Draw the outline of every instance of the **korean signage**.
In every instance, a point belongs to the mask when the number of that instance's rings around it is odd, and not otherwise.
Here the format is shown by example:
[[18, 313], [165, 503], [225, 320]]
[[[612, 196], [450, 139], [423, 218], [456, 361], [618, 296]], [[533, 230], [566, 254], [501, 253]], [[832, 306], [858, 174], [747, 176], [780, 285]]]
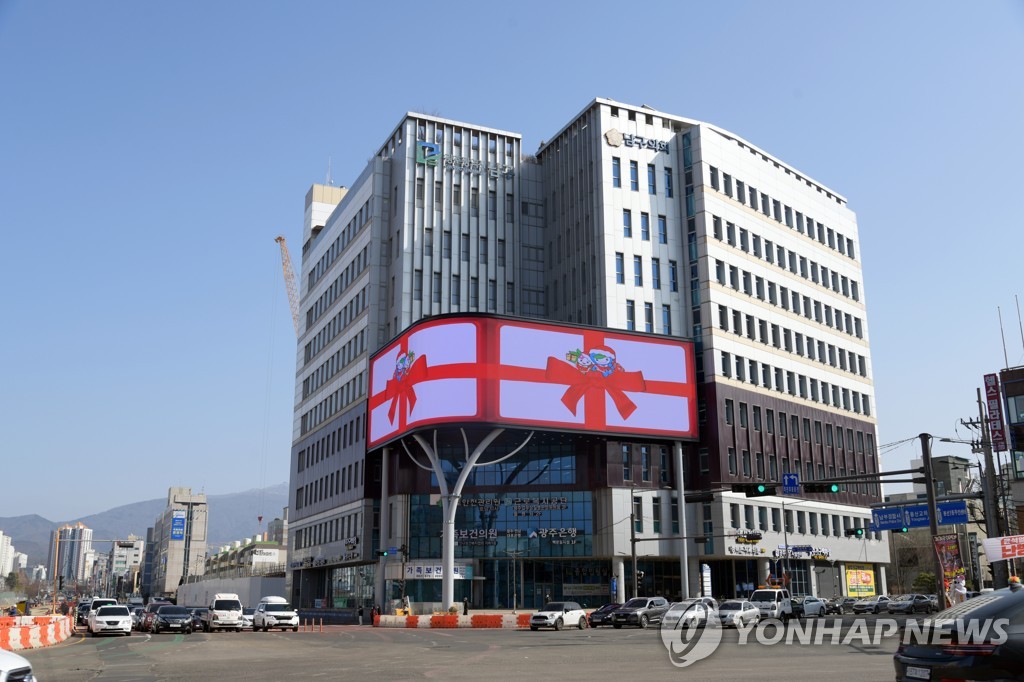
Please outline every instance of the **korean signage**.
[[943, 568], [944, 578], [950, 585], [955, 578], [964, 574], [964, 568], [960, 552], [957, 534], [934, 535], [934, 545], [937, 556]]
[[852, 597], [870, 597], [876, 594], [874, 570], [872, 564], [852, 563], [847, 563], [845, 568], [846, 578], [847, 594]]
[[[870, 529], [873, 531], [898, 530], [903, 528], [926, 527], [930, 526], [930, 514], [927, 505], [915, 505], [872, 510], [872, 519]], [[966, 501], [960, 500], [937, 503], [937, 525], [944, 525], [965, 524], [969, 522], [969, 518]]]
[[668, 438], [693, 439], [697, 437], [693, 344], [687, 341], [610, 330], [536, 323], [485, 315], [440, 317], [416, 324], [371, 359], [368, 428], [368, 447], [372, 449], [425, 426], [471, 422], [613, 434], [640, 434]]
[[[443, 576], [443, 570], [440, 562], [429, 562], [418, 561], [414, 562], [408, 562], [404, 567], [404, 579], [412, 580], [419, 579], [431, 579], [440, 580]], [[473, 571], [472, 566], [465, 564], [455, 564], [453, 568], [455, 580], [472, 580], [473, 576]]]
[[416, 143], [416, 162], [431, 167], [437, 167], [440, 163], [445, 169], [478, 173], [486, 173], [489, 177], [496, 178], [500, 176], [510, 178], [514, 176], [514, 167], [508, 164], [488, 165], [477, 159], [473, 159], [450, 154], [442, 154], [440, 145], [421, 141]]
[[172, 510], [171, 535], [171, 540], [184, 540], [185, 536], [186, 514], [186, 510]]
[[622, 133], [615, 129], [611, 129], [605, 133], [605, 139], [610, 146], [617, 147], [623, 146], [644, 149], [648, 149], [654, 151], [668, 153], [669, 149], [668, 142], [627, 133]]
[[1002, 452], [1007, 450], [1007, 442], [1003, 419], [1002, 398], [998, 377], [996, 374], [986, 374], [984, 380], [985, 398], [989, 421], [989, 430], [993, 451]]
[[1024, 535], [1016, 535], [1002, 537], [983, 539], [983, 543], [989, 562], [1019, 558], [1024, 558]]

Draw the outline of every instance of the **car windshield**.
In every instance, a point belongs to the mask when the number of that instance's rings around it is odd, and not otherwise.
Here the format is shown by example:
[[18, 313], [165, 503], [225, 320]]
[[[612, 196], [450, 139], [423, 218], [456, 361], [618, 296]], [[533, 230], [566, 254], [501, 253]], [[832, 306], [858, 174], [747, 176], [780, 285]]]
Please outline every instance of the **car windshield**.
[[200, 607], [198, 608], [192, 609], [192, 614], [195, 615], [200, 615], [208, 612], [208, 608], [204, 607]]
[[243, 610], [243, 615], [253, 615], [256, 609], [252, 608], [246, 608], [244, 609]]
[[241, 610], [241, 605], [237, 600], [223, 599], [219, 599], [214, 601], [213, 608], [216, 610]]
[[291, 606], [287, 604], [267, 604], [265, 608], [266, 612], [276, 612], [289, 611], [291, 610]]
[[898, 595], [891, 598], [892, 601], [909, 601], [913, 599], [913, 595]]
[[105, 606], [97, 610], [97, 617], [126, 616], [130, 615], [127, 606]]
[[624, 606], [623, 608], [643, 608], [647, 606], [648, 600], [640, 598], [635, 598], [629, 600]]
[[764, 602], [772, 602], [776, 600], [776, 592], [771, 590], [755, 590], [750, 598], [750, 601], [755, 602], [759, 601]]
[[182, 606], [168, 605], [170, 606], [162, 606], [158, 609], [157, 613], [162, 616], [173, 615], [186, 616], [191, 614]]
[[670, 611], [677, 612], [684, 611], [693, 607], [696, 605], [702, 603], [697, 600], [686, 600], [674, 604], [670, 607]]
[[720, 610], [739, 610], [743, 607], [739, 602], [726, 602], [720, 606]]
[[541, 611], [563, 611], [565, 607], [565, 604], [561, 602], [552, 602], [544, 605]]

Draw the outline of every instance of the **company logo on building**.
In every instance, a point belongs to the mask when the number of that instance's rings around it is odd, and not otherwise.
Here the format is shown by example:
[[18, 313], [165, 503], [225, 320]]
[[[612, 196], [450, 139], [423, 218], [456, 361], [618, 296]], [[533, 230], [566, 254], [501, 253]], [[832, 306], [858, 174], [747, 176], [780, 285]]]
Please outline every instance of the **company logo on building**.
[[605, 133], [606, 142], [611, 146], [616, 147], [624, 146], [631, 147], [644, 148], [660, 152], [669, 152], [669, 147], [668, 142], [636, 135], [622, 133], [615, 129], [611, 129]]
[[441, 150], [438, 144], [421, 141], [417, 142], [416, 153], [416, 162], [430, 166], [438, 166], [438, 161], [441, 157]]

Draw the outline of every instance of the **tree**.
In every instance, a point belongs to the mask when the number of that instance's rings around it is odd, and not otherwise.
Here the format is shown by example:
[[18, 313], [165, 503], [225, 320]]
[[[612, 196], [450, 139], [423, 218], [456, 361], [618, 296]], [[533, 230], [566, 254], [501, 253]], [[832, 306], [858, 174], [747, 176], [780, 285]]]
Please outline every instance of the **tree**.
[[914, 593], [930, 594], [934, 592], [936, 584], [935, 576], [934, 573], [928, 572], [920, 572], [912, 585], [912, 589]]
[[7, 589], [12, 591], [15, 590], [18, 584], [18, 577], [17, 573], [12, 571], [11, 573], [4, 578], [4, 581]]

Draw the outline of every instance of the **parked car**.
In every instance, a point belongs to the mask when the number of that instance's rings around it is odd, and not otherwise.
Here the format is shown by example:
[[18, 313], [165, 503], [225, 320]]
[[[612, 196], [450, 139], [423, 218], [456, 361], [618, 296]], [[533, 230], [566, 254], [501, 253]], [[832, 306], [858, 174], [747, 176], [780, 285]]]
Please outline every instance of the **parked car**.
[[601, 606], [596, 610], [589, 614], [589, 626], [596, 627], [604, 625], [611, 625], [611, 613], [616, 609], [623, 605], [620, 603], [610, 603]]
[[565, 601], [563, 602], [549, 602], [531, 617], [530, 624], [530, 630], [535, 631], [542, 627], [550, 627], [556, 630], [561, 630], [566, 626], [574, 626], [581, 630], [587, 627], [587, 614], [577, 602]]
[[254, 630], [254, 624], [253, 617], [256, 609], [247, 607], [242, 609], [242, 629]]
[[208, 611], [208, 607], [193, 607], [189, 609], [192, 617], [192, 627], [193, 631], [202, 629], [202, 617], [204, 613]]
[[887, 606], [887, 610], [889, 614], [902, 613], [914, 614], [919, 612], [927, 614], [931, 613], [935, 610], [930, 599], [927, 596], [919, 594], [909, 594], [892, 597]]
[[833, 614], [842, 615], [843, 612], [842, 599], [830, 599], [825, 601], [826, 606], [825, 611], [825, 615]]
[[296, 610], [283, 597], [273, 596], [264, 596], [255, 610], [253, 617], [253, 631], [261, 630], [266, 632], [273, 628], [298, 630], [299, 618]]
[[806, 617], [821, 617], [825, 615], [826, 611], [826, 605], [825, 601], [817, 597], [811, 596], [804, 596], [800, 597], [795, 597], [791, 600], [793, 608], [794, 616], [801, 618]]
[[618, 629], [625, 625], [647, 628], [649, 624], [660, 623], [664, 614], [668, 611], [670, 605], [666, 599], [661, 597], [638, 597], [629, 600], [619, 608], [612, 612], [612, 624], [614, 628]]
[[27, 659], [20, 655], [4, 649], [0, 649], [0, 680], [7, 680], [11, 682], [34, 682], [35, 678], [31, 664]]
[[723, 627], [738, 627], [750, 623], [758, 623], [760, 620], [760, 610], [749, 601], [736, 599], [723, 602], [718, 609], [718, 613]]
[[[939, 629], [938, 636], [933, 629], [919, 643], [912, 638], [910, 642], [901, 642], [894, 656], [894, 664], [897, 680], [983, 679], [1024, 680], [1024, 631], [1019, 624], [1021, 615], [1024, 611], [1024, 589], [1018, 583], [1014, 586], [986, 593], [945, 610], [937, 617], [923, 621], [924, 625]], [[1009, 625], [1004, 628], [1005, 638], [987, 626], [1001, 619], [1009, 619]], [[963, 641], [964, 633], [972, 632], [989, 635]]]
[[94, 637], [100, 634], [115, 634], [132, 635], [132, 626], [131, 613], [126, 605], [114, 605], [104, 605], [89, 612], [87, 627], [88, 633]]
[[877, 614], [886, 609], [890, 600], [889, 597], [882, 595], [861, 599], [855, 602], [852, 609], [855, 614], [873, 613]]
[[844, 612], [852, 612], [852, 608], [854, 604], [859, 600], [855, 597], [844, 597], [840, 599], [841, 607]]
[[151, 623], [151, 630], [154, 635], [164, 631], [181, 632], [185, 634], [190, 634], [192, 630], [192, 617], [190, 612], [183, 606], [171, 605], [162, 605], [156, 611]]
[[707, 598], [696, 598], [684, 600], [671, 604], [662, 617], [661, 628], [666, 629], [679, 629], [685, 627], [705, 627], [709, 622], [718, 621], [718, 605], [715, 600]]

